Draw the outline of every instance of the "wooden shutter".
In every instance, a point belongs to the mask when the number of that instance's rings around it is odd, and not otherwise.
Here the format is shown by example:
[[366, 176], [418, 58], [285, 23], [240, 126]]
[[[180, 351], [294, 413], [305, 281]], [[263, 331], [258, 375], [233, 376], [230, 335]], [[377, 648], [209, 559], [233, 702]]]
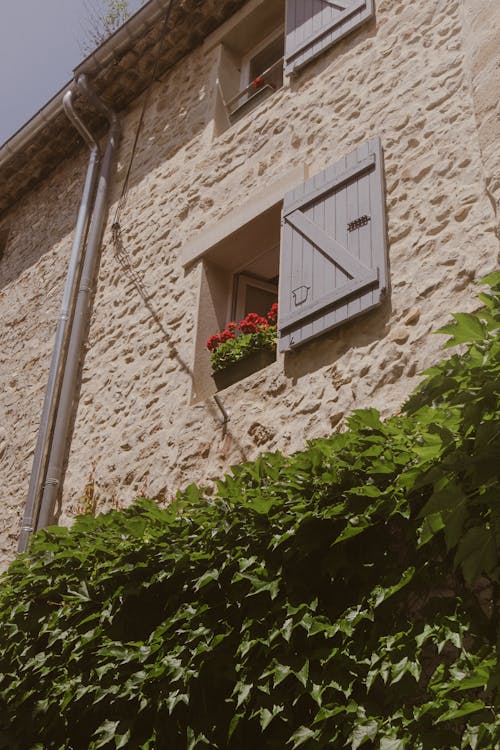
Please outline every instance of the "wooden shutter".
[[289, 350], [358, 315], [379, 304], [387, 287], [387, 259], [383, 178], [383, 159], [380, 138], [375, 138], [360, 146], [357, 150], [285, 195], [282, 216], [279, 292], [279, 311], [280, 351]]
[[374, 0], [287, 0], [286, 13], [285, 74], [290, 75], [295, 73], [299, 69], [369, 19], [374, 16]]

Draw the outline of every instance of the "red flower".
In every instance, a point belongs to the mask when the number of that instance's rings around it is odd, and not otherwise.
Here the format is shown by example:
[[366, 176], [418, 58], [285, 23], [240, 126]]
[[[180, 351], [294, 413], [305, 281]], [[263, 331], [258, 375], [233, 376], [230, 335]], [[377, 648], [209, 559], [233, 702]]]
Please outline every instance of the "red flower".
[[279, 304], [275, 303], [271, 306], [271, 308], [267, 314], [267, 316], [268, 320], [274, 323], [276, 322], [278, 313], [278, 305]]
[[219, 346], [222, 343], [221, 338], [218, 334], [213, 334], [215, 335], [210, 336], [206, 343], [206, 348], [211, 352], [216, 350]]
[[266, 82], [264, 77], [263, 76], [259, 76], [254, 79], [253, 84], [254, 89], [256, 89], [265, 84]]
[[258, 330], [256, 326], [253, 322], [247, 321], [247, 319], [243, 319], [238, 325], [238, 327], [242, 333], [254, 333]]
[[235, 331], [237, 327], [237, 323], [233, 321], [227, 323], [226, 328], [229, 331]]
[[229, 340], [234, 339], [235, 339], [235, 334], [233, 331], [229, 330], [224, 330], [220, 335], [220, 343], [224, 343]]
[[244, 320], [239, 322], [238, 327], [243, 333], [256, 333], [259, 329], [268, 327], [268, 321], [264, 318], [260, 316], [255, 313], [248, 313]]

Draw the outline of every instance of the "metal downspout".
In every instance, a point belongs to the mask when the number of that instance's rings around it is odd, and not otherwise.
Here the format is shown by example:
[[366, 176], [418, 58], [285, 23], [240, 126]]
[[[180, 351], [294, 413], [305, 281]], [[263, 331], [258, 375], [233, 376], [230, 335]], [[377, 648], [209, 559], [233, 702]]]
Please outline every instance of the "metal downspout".
[[99, 145], [75, 113], [73, 106], [73, 90], [69, 89], [63, 97], [63, 108], [68, 118], [78, 131], [90, 149], [89, 161], [77, 219], [60, 314], [57, 327], [48, 381], [43, 406], [28, 493], [18, 545], [18, 552], [23, 552], [27, 549], [29, 537], [36, 527], [43, 484], [53, 430], [68, 348], [85, 243], [89, 226], [90, 216], [95, 194], [100, 156]]
[[80, 367], [83, 359], [82, 354], [85, 338], [87, 334], [91, 309], [91, 299], [96, 280], [108, 201], [109, 184], [115, 153], [118, 143], [120, 131], [118, 119], [115, 113], [100, 100], [89, 87], [86, 75], [80, 75], [75, 84], [89, 102], [108, 119], [109, 125], [108, 136], [99, 176], [93, 212], [87, 240], [87, 245], [75, 308], [75, 312], [66, 365], [61, 390], [49, 461], [36, 530], [42, 529], [53, 523], [54, 510], [57, 501], [62, 480], [67, 452], [71, 439], [70, 429], [74, 402], [79, 381]]

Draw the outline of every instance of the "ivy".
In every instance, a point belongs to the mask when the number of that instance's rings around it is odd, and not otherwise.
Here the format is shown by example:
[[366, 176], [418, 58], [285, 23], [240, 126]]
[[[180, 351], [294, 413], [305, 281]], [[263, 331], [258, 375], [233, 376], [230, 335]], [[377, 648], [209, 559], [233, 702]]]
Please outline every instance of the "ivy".
[[14, 561], [2, 579], [0, 598], [0, 746], [1, 750], [90, 750], [120, 748], [199, 750], [318, 750], [326, 748], [357, 750], [495, 750], [500, 742], [497, 658], [500, 514], [499, 493], [500, 273], [488, 277], [489, 292], [480, 296], [485, 307], [475, 314], [459, 315], [443, 331], [460, 350], [428, 371], [423, 382], [405, 405], [402, 415], [383, 421], [374, 409], [353, 412], [347, 431], [309, 443], [307, 450], [289, 457], [268, 452], [254, 462], [235, 466], [213, 494], [192, 484], [165, 510], [145, 498], [125, 510], [95, 517], [80, 516], [71, 529], [51, 528], [34, 536], [30, 551]]

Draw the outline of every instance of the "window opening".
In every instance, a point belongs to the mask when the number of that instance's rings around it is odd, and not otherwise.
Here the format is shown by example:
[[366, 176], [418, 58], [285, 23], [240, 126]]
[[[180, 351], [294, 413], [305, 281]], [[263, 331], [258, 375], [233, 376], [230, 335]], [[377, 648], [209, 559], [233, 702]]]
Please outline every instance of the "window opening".
[[241, 58], [241, 66], [240, 91], [225, 104], [231, 121], [235, 122], [262, 101], [283, 86], [284, 34], [284, 27], [280, 26], [250, 51]]
[[236, 320], [241, 320], [250, 312], [256, 313], [264, 318], [274, 303], [278, 302], [278, 277], [274, 277], [271, 281], [265, 279], [244, 274], [237, 274], [235, 277], [235, 290], [232, 311], [232, 317]]

